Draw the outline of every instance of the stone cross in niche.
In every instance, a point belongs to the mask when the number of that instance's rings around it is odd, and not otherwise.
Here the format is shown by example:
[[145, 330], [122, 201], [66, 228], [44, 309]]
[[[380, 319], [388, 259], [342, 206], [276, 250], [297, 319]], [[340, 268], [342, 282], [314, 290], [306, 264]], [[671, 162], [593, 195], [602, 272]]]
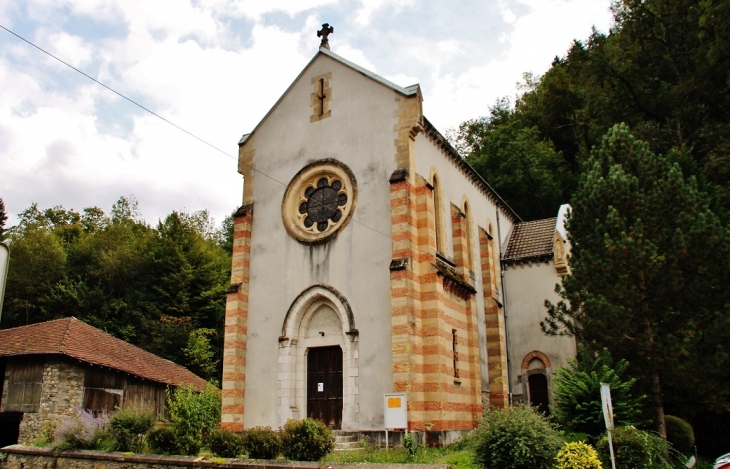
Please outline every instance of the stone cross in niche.
[[328, 39], [328, 35], [334, 33], [334, 28], [327, 23], [324, 23], [321, 30], [317, 31], [317, 37], [322, 37], [320, 46], [325, 48], [330, 49]]

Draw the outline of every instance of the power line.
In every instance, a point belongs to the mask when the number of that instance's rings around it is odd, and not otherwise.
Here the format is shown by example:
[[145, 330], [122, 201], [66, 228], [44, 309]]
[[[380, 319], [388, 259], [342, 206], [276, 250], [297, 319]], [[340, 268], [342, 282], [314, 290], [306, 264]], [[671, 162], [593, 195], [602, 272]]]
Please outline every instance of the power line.
[[[0, 24], [1, 28], [31, 46], [89, 79], [99, 85], [163, 121], [228, 157], [236, 161], [237, 158], [209, 142], [169, 120], [165, 118], [139, 103], [91, 76], [51, 53]], [[248, 164], [240, 163], [250, 168], [253, 171], [277, 183], [283, 187], [288, 185]], [[357, 224], [366, 228], [387, 238], [393, 240], [391, 236], [359, 221], [353, 216], [352, 221]], [[415, 248], [423, 253], [427, 252], [419, 247]]]

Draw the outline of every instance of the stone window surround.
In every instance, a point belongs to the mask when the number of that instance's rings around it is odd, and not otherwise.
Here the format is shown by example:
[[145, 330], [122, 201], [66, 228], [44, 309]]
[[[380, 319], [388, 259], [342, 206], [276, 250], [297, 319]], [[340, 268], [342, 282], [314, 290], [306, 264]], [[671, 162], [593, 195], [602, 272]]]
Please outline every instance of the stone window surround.
[[[332, 95], [332, 91], [330, 83], [333, 74], [329, 72], [322, 75], [316, 76], [311, 79], [311, 83], [313, 88], [310, 99], [310, 106], [312, 110], [312, 114], [310, 117], [310, 123], [317, 122], [332, 116], [332, 112], [330, 106]], [[320, 95], [324, 90], [324, 98]]]
[[[341, 346], [343, 353], [343, 397], [342, 430], [357, 430], [359, 409], [358, 402], [359, 387], [358, 332], [355, 328], [354, 317], [348, 302], [338, 291], [328, 285], [316, 284], [303, 291], [293, 302], [286, 315], [279, 340], [278, 401], [279, 426], [282, 426], [288, 418], [303, 418], [307, 416], [306, 399], [306, 366], [308, 349], [313, 346]], [[342, 333], [335, 337], [331, 336], [308, 338], [304, 337], [309, 322], [322, 305], [328, 305], [338, 314], [342, 328]]]

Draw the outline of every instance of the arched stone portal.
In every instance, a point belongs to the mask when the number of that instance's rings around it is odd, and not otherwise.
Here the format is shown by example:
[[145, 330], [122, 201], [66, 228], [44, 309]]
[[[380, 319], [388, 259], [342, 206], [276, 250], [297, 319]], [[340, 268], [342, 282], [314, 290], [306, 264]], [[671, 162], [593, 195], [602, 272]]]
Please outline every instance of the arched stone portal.
[[522, 362], [522, 369], [523, 395], [526, 396], [525, 403], [543, 413], [549, 416], [550, 412], [549, 406], [552, 404], [552, 397], [550, 392], [552, 371], [551, 368], [551, 362], [547, 355], [539, 351], [532, 351], [525, 356]]
[[[341, 426], [342, 430], [357, 430], [358, 401], [358, 331], [355, 327], [354, 316], [347, 300], [335, 289], [327, 285], [317, 284], [306, 289], [294, 300], [287, 313], [282, 328], [282, 334], [279, 340], [278, 403], [279, 425], [283, 425], [288, 418], [300, 419], [308, 416], [307, 401], [307, 378], [308, 370], [307, 359], [311, 349], [316, 349], [318, 353], [326, 349], [331, 351], [340, 346], [342, 353], [341, 367], [342, 381], [342, 403]], [[309, 390], [310, 395], [317, 390], [313, 390]]]

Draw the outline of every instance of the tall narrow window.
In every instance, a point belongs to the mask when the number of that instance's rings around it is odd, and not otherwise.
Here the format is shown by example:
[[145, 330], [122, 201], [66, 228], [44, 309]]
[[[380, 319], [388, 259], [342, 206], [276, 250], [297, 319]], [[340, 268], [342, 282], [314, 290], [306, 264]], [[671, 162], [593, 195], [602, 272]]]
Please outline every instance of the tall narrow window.
[[472, 228], [472, 221], [471, 217], [469, 204], [465, 200], [464, 205], [464, 212], [465, 216], [466, 230], [465, 234], [466, 236], [467, 258], [465, 259], [466, 263], [467, 270], [472, 271], [476, 271], [476, 268], [474, 258], [473, 233]]
[[458, 360], [457, 343], [457, 330], [452, 329], [452, 340], [453, 360], [454, 374], [454, 378], [459, 378]]
[[325, 91], [325, 85], [324, 80], [323, 78], [319, 80], [320, 86], [319, 96], [318, 97], [320, 102], [319, 105], [319, 115], [320, 117], [324, 115], [324, 111]]
[[443, 246], [444, 242], [442, 232], [443, 234], [442, 203], [440, 193], [440, 185], [438, 177], [434, 174], [433, 179], [434, 214], [435, 220], [435, 227], [436, 249], [439, 252], [444, 252]]

